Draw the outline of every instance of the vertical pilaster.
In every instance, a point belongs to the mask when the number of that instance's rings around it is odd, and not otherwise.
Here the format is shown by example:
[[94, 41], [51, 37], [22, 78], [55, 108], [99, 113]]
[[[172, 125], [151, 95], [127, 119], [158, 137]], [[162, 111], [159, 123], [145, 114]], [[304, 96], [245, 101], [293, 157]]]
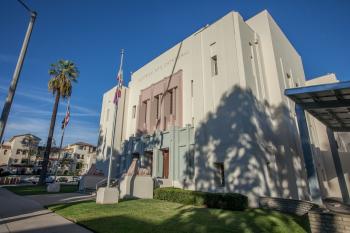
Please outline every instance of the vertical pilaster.
[[344, 175], [338, 150], [338, 147], [335, 138], [334, 133], [331, 129], [327, 127], [327, 133], [331, 151], [334, 164], [341, 192], [344, 203], [346, 203], [350, 204], [349, 192], [348, 191], [345, 178]]

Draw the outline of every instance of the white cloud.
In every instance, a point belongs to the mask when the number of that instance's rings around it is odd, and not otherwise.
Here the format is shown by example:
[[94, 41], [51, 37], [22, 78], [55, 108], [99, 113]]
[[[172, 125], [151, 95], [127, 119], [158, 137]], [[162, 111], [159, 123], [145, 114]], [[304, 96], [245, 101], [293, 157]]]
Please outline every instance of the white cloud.
[[[16, 55], [12, 54], [2, 54], [4, 53], [0, 54], [0, 63], [12, 63], [16, 64], [17, 63], [19, 54]], [[41, 61], [32, 57], [29, 57], [25, 59], [25, 63], [36, 64], [40, 64], [41, 62]]]
[[0, 54], [0, 63], [15, 63], [17, 61], [18, 57], [14, 56], [16, 55], [4, 54]]
[[[50, 120], [49, 118], [45, 119], [36, 118], [20, 117], [14, 117], [8, 121], [6, 128], [6, 134], [8, 139], [13, 136], [19, 134], [30, 133], [36, 135], [42, 139], [41, 143], [45, 144], [46, 142], [49, 128]], [[96, 144], [98, 136], [98, 125], [94, 126], [92, 123], [87, 121], [71, 120], [68, 125], [65, 132], [64, 145], [73, 143], [77, 141], [82, 141], [87, 142], [92, 144]], [[55, 142], [58, 147], [61, 136], [61, 120], [57, 119], [54, 134]]]
[[[46, 143], [47, 136], [52, 112], [53, 98], [47, 98], [50, 94], [47, 90], [39, 89], [35, 87], [29, 87], [27, 92], [20, 91], [16, 91], [16, 95], [26, 98], [17, 99], [17, 101], [13, 103], [11, 111], [5, 132], [5, 135], [7, 139], [16, 134], [31, 133], [36, 135], [42, 139], [42, 143]], [[98, 135], [98, 122], [99, 112], [83, 106], [74, 104], [71, 104], [71, 120], [66, 130], [64, 144], [71, 143], [78, 141], [84, 141], [92, 144], [96, 144]], [[65, 102], [59, 110], [57, 115], [55, 133], [56, 145], [58, 146], [60, 138], [61, 132], [60, 128], [62, 119], [65, 115]], [[7, 93], [8, 88], [5, 86], [0, 84], [0, 93]]]
[[[46, 91], [38, 89], [29, 88], [30, 91], [23, 92], [21, 91], [16, 91], [16, 95], [22, 96], [27, 98], [41, 102], [53, 104], [54, 102], [52, 98], [48, 98], [47, 95], [50, 94], [48, 91]], [[96, 111], [79, 105], [73, 104], [71, 104], [71, 115], [73, 116], [90, 117], [99, 117], [99, 112]], [[27, 113], [32, 111], [33, 112], [38, 112], [37, 108], [35, 107], [31, 107], [27, 105], [23, 105], [21, 106], [28, 106], [25, 108]], [[0, 92], [7, 93], [8, 88], [2, 85], [0, 85]], [[44, 111], [41, 113], [46, 114], [52, 114], [47, 111]], [[58, 113], [64, 115], [66, 114], [64, 113]], [[17, 105], [18, 107], [21, 105]]]

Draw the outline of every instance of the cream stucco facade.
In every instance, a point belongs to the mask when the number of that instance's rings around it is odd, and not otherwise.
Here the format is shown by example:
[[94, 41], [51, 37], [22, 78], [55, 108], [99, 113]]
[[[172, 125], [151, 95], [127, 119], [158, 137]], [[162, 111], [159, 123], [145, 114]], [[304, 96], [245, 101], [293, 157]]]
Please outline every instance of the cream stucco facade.
[[36, 159], [37, 148], [39, 143], [41, 139], [31, 134], [25, 134], [21, 135], [17, 135], [12, 137], [9, 141], [5, 142], [1, 145], [0, 154], [0, 165], [25, 165], [33, 163]]
[[72, 165], [74, 168], [70, 170], [79, 170], [79, 174], [83, 175], [87, 173], [91, 167], [92, 165], [96, 163], [96, 147], [90, 144], [82, 142], [75, 142], [77, 143], [70, 144], [65, 147], [61, 156], [68, 158], [73, 160]]
[[[126, 172], [133, 158], [139, 158], [139, 166], [147, 170], [160, 186], [172, 186], [211, 192], [237, 192], [245, 194], [250, 198], [252, 205], [256, 205], [258, 196], [268, 196], [308, 200], [309, 196], [303, 158], [296, 120], [294, 104], [284, 96], [284, 89], [307, 85], [301, 57], [267, 11], [264, 11], [246, 21], [236, 12], [231, 12], [215, 22], [202, 28], [148, 63], [132, 74], [130, 83], [123, 90], [122, 98], [116, 110], [112, 102], [115, 89], [106, 92], [103, 97], [97, 159], [97, 168], [107, 174], [108, 166], [108, 157], [113, 146], [113, 174], [117, 177]], [[111, 143], [115, 115], [116, 123], [115, 143]]]
[[[342, 198], [339, 185], [338, 179], [334, 165], [332, 155], [328, 138], [326, 130], [326, 126], [314, 117], [308, 114], [309, 131], [311, 135], [311, 142], [313, 150], [313, 156], [315, 160], [316, 169], [320, 185], [321, 191], [323, 197], [331, 197]], [[339, 154], [342, 162], [342, 167], [347, 185], [348, 190], [350, 190], [350, 181], [349, 177], [350, 171], [350, 133], [340, 132], [334, 134], [337, 141]], [[313, 79], [306, 81], [307, 86], [339, 82], [334, 74], [329, 74]]]

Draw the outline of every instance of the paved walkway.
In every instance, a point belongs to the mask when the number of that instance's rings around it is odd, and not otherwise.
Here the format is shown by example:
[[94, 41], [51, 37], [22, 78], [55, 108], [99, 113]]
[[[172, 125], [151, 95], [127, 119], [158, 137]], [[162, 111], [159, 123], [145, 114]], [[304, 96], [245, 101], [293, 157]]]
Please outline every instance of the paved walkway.
[[7, 233], [11, 232], [22, 233], [91, 233], [90, 231], [48, 210], [43, 208], [41, 204], [30, 198], [23, 196], [19, 196], [10, 192], [6, 189], [0, 188], [0, 233]]
[[95, 195], [76, 193], [60, 193], [56, 194], [51, 194], [37, 195], [33, 195], [25, 196], [37, 202], [43, 206], [47, 206], [52, 204], [69, 203], [82, 201], [91, 200], [95, 199]]

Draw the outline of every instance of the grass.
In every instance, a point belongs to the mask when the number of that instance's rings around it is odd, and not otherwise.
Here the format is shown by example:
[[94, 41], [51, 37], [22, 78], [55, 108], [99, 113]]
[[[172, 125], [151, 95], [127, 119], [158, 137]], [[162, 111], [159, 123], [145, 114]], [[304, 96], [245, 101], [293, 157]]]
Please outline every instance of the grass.
[[95, 232], [107, 233], [116, 232], [127, 232], [131, 233], [152, 232], [156, 233], [167, 232], [186, 232], [197, 233], [208, 232], [212, 233], [219, 232], [232, 232], [247, 233], [251, 232], [286, 233], [290, 232], [296, 233], [309, 232], [309, 227], [307, 218], [288, 215], [279, 212], [259, 209], [252, 209], [244, 211], [229, 211], [196, 207], [158, 200], [151, 200], [141, 199], [135, 200], [122, 201], [118, 204], [104, 205], [99, 205], [92, 201], [76, 203], [52, 205], [47, 208]]
[[[55, 194], [53, 193], [48, 193], [46, 190], [46, 186], [34, 185], [30, 185], [26, 186], [7, 186], [3, 187], [10, 191], [19, 195], [29, 195], [48, 194]], [[60, 192], [61, 193], [66, 193], [75, 192], [78, 190], [78, 186], [76, 185], [62, 185], [61, 183]]]

